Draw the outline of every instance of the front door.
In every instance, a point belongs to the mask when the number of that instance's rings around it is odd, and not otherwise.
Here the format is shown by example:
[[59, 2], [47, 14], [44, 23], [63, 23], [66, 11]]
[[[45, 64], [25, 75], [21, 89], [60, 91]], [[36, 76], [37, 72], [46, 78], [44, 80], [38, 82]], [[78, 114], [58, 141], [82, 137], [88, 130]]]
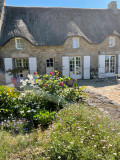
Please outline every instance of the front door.
[[70, 68], [70, 78], [75, 79], [82, 79], [82, 62], [81, 57], [69, 57], [70, 64], [69, 62]]
[[115, 76], [115, 72], [116, 66], [115, 68], [116, 64], [115, 56], [111, 55], [106, 55], [105, 58], [105, 72], [107, 77], [110, 77]]

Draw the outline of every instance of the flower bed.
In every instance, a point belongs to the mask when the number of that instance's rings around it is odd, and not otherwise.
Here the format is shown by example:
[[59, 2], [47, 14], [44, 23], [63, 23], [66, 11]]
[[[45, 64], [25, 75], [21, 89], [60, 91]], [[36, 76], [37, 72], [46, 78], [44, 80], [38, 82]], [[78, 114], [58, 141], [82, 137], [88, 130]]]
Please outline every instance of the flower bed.
[[[78, 102], [82, 102], [82, 98], [86, 96], [84, 95], [83, 91], [84, 87], [78, 87], [76, 82], [74, 83], [72, 88], [71, 88], [66, 85], [66, 81], [70, 78], [63, 77], [59, 77], [58, 74], [60, 74], [56, 71], [54, 72], [50, 72], [50, 74], [48, 75], [42, 75], [44, 76], [34, 74], [34, 76], [30, 75], [28, 75], [28, 79], [24, 80], [21, 80], [23, 91], [19, 93], [19, 92], [14, 90], [13, 88], [11, 89], [15, 96], [11, 95], [14, 97], [11, 97], [10, 93], [6, 91], [4, 96], [8, 99], [6, 102], [3, 102], [3, 98], [1, 98], [1, 104], [2, 103], [0, 111], [1, 115], [1, 120], [7, 120], [9, 116], [13, 119], [20, 118], [24, 118], [32, 122], [32, 123], [36, 128], [39, 124], [40, 125], [44, 128], [49, 126], [48, 125], [52, 122], [55, 117], [55, 113], [64, 107], [72, 103]], [[2, 116], [3, 112], [4, 109], [4, 117]], [[1, 91], [1, 97], [3, 93]], [[7, 110], [7, 115], [6, 113]]]

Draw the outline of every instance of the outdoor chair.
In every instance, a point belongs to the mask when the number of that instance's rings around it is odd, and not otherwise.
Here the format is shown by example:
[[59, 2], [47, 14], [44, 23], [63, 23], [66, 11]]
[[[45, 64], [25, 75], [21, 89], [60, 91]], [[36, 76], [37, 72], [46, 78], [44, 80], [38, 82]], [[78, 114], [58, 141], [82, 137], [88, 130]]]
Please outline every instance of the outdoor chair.
[[92, 82], [93, 82], [100, 81], [98, 82], [108, 80], [108, 77], [103, 73], [96, 73], [96, 75], [93, 71], [93, 73], [91, 73], [92, 78], [93, 78]]
[[106, 80], [108, 80], [108, 78], [105, 73], [99, 73], [98, 76], [98, 78], [105, 81]]
[[92, 81], [90, 82], [95, 82], [98, 78], [98, 76], [93, 72], [91, 72]]

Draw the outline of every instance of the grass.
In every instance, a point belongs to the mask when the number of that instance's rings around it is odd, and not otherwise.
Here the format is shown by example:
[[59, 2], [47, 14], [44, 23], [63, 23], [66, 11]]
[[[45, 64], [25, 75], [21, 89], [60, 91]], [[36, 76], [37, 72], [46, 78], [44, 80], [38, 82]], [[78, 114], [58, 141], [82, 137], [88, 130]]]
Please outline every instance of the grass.
[[103, 116], [98, 110], [93, 108], [82, 105], [72, 105], [74, 106], [69, 106], [63, 109], [56, 114], [56, 118], [51, 126], [47, 130], [43, 131], [39, 128], [31, 133], [29, 134], [17, 134], [19, 135], [2, 130], [0, 132], [0, 160], [6, 159], [9, 160], [23, 159], [27, 160], [32, 159], [36, 159], [40, 160], [45, 159], [58, 160], [56, 159], [69, 160], [109, 160], [120, 160], [120, 127], [119, 123], [115, 122], [108, 117]]

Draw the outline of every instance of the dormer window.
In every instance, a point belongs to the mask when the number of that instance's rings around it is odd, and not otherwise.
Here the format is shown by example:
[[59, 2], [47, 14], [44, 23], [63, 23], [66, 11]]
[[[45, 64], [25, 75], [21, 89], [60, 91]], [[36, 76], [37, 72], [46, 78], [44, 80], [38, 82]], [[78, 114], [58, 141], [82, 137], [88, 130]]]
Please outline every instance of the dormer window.
[[23, 42], [22, 38], [15, 38], [15, 41], [16, 49], [23, 49]]
[[79, 38], [73, 38], [72, 40], [73, 48], [76, 49], [74, 48], [79, 48]]
[[109, 40], [109, 47], [114, 47], [115, 45], [115, 37], [110, 37]]

